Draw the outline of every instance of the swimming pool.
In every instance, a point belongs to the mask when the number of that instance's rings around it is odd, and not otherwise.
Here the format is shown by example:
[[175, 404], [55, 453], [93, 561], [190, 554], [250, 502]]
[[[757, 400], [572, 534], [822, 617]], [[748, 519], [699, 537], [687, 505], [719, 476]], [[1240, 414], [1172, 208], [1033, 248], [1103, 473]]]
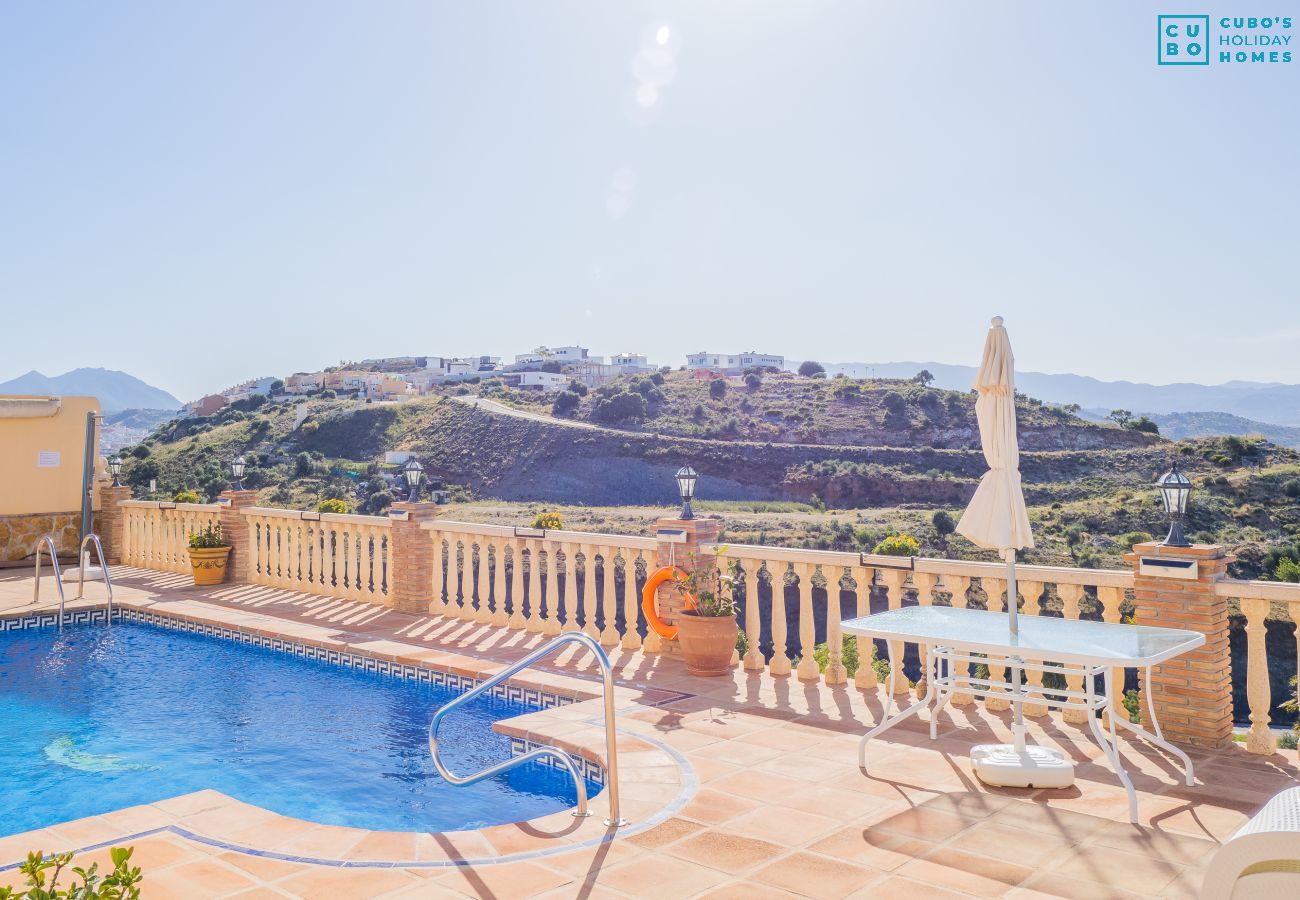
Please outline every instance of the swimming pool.
[[[399, 831], [436, 831], [484, 827], [543, 815], [575, 804], [573, 784], [567, 773], [534, 762], [469, 787], [454, 787], [438, 777], [428, 753], [426, 728], [434, 711], [457, 694], [446, 687], [369, 673], [218, 638], [134, 622], [113, 625], [0, 632], [0, 793], [6, 808], [0, 830], [5, 835], [209, 788], [281, 814], [326, 824]], [[510, 756], [510, 739], [491, 730], [491, 723], [536, 708], [484, 696], [448, 716], [440, 751], [455, 771], [468, 773]]]

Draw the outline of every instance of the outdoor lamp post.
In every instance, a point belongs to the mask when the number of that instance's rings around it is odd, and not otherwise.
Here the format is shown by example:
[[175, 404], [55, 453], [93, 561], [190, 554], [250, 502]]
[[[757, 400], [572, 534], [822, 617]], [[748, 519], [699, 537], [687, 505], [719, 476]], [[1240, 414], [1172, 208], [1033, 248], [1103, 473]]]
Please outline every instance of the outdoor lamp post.
[[409, 489], [408, 497], [410, 502], [417, 502], [419, 498], [420, 486], [423, 474], [422, 466], [413, 456], [406, 464], [403, 469], [403, 473]]
[[123, 463], [119, 456], [115, 455], [108, 461], [108, 467], [112, 477], [112, 487], [121, 487], [119, 478]]
[[1187, 547], [1192, 546], [1184, 535], [1183, 522], [1192, 485], [1189, 479], [1178, 471], [1176, 461], [1169, 471], [1160, 477], [1157, 484], [1165, 510], [1170, 519], [1170, 529], [1162, 545], [1174, 547]]
[[242, 481], [246, 468], [246, 460], [241, 454], [231, 461], [231, 471], [235, 484], [235, 490], [243, 491], [244, 487]]
[[680, 515], [681, 520], [691, 520], [695, 518], [691, 505], [698, 476], [695, 470], [687, 464], [678, 470], [675, 476], [683, 503]]

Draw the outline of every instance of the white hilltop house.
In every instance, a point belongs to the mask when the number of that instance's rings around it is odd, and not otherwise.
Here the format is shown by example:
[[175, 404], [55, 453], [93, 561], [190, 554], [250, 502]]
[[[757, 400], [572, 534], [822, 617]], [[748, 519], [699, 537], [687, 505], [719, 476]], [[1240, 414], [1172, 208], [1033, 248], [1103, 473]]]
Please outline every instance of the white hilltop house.
[[748, 369], [767, 368], [784, 369], [785, 359], [780, 355], [761, 353], [753, 350], [735, 354], [728, 354], [703, 351], [687, 356], [687, 371], [708, 371], [728, 375], [739, 375]]

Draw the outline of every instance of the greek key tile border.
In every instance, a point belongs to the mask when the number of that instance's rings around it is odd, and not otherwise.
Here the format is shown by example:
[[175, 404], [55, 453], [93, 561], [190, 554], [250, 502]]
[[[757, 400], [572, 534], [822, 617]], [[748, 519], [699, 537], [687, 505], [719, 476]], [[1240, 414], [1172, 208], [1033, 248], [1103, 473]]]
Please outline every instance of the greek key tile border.
[[[604, 769], [599, 763], [570, 754], [579, 767], [580, 773], [589, 781], [602, 785], [604, 784]], [[544, 747], [555, 749], [554, 747], [515, 737], [511, 737], [511, 756], [517, 756]], [[545, 757], [535, 761], [539, 764], [550, 768], [563, 769], [562, 764], [553, 758]]]
[[[366, 655], [305, 644], [218, 625], [171, 616], [151, 611], [119, 607], [114, 609], [114, 620], [130, 621], [222, 639], [378, 675], [426, 683], [463, 693], [478, 685], [483, 679], [378, 659]], [[536, 710], [568, 705], [578, 701], [572, 698], [506, 682], [491, 689], [487, 695], [504, 701], [522, 704]], [[57, 613], [44, 613], [0, 619], [0, 631], [56, 627]], [[65, 612], [65, 625], [103, 624], [106, 620], [105, 609], [93, 609]]]

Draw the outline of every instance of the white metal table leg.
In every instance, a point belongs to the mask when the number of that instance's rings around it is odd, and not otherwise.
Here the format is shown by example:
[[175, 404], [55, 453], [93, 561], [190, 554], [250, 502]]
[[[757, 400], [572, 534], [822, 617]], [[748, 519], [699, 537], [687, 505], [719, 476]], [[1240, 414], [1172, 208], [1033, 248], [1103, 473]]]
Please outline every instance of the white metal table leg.
[[1147, 702], [1152, 724], [1155, 730], [1153, 734], [1135, 723], [1130, 722], [1122, 712], [1111, 710], [1111, 719], [1124, 728], [1141, 736], [1151, 743], [1167, 751], [1181, 760], [1186, 786], [1194, 786], [1194, 766], [1189, 756], [1182, 750], [1164, 739], [1158, 720], [1154, 704], [1151, 699], [1151, 667], [1145, 667], [1144, 672], [1144, 692]]
[[1138, 810], [1136, 792], [1131, 780], [1123, 766], [1118, 740], [1113, 727], [1117, 717], [1111, 710], [1109, 741], [1098, 724], [1096, 713], [1106, 707], [1107, 699], [1098, 695], [1096, 688], [1096, 669], [1090, 666], [1087, 671], [1087, 689], [1090, 696], [1088, 715], [1088, 723], [1095, 739], [1118, 777], [1128, 796], [1131, 823], [1138, 824]]
[[890, 675], [886, 688], [889, 697], [883, 709], [885, 718], [861, 738], [859, 746], [859, 767], [865, 769], [866, 755], [866, 745], [869, 741], [919, 712], [930, 704], [936, 693], [932, 686], [927, 686], [926, 694], [916, 702], [892, 716], [890, 714], [894, 704], [893, 693], [895, 683], [894, 679], [902, 675], [901, 662], [896, 666], [893, 659], [891, 642], [886, 642], [886, 653], [890, 668]]

